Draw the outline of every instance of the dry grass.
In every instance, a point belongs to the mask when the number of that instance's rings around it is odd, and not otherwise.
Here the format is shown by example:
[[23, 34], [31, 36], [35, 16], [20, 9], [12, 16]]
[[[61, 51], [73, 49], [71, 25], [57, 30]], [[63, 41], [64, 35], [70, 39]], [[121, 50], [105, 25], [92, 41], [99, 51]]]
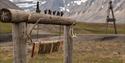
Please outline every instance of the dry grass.
[[7, 43], [1, 44], [0, 42], [0, 63], [12, 63], [13, 59], [12, 56], [13, 58], [13, 53], [12, 55], [13, 51], [13, 48], [11, 43]]
[[3, 33], [8, 33], [12, 31], [11, 24], [3, 23], [0, 22], [0, 34]]
[[[106, 24], [104, 23], [77, 23], [75, 27], [74, 25], [74, 29], [76, 33], [81, 34], [108, 34], [106, 33], [111, 34], [115, 33], [114, 32], [113, 24], [110, 24], [108, 30], [108, 32], [106, 32]], [[117, 30], [119, 34], [125, 34], [125, 25], [123, 24], [117, 24]]]
[[[74, 43], [73, 56], [73, 63], [125, 63], [125, 45], [124, 47], [125, 43], [123, 42], [98, 42], [92, 41], [90, 42], [78, 42]], [[30, 51], [32, 50], [28, 49], [30, 50], [28, 54], [27, 55], [28, 61], [27, 59], [28, 63], [63, 63], [63, 51], [56, 52], [51, 54], [40, 55], [36, 54], [33, 59], [32, 57], [31, 59], [30, 54], [31, 52]], [[0, 63], [12, 63], [13, 52], [12, 52], [13, 50], [12, 45], [6, 45], [6, 43], [4, 44], [0, 44]]]
[[[111, 34], [114, 33], [114, 29], [112, 24], [109, 25], [109, 28], [107, 33], [106, 32], [106, 24], [104, 23], [90, 23], [78, 22], [74, 27], [74, 32], [78, 34], [105, 34], [109, 33], [107, 34]], [[60, 29], [59, 30], [60, 26], [50, 25], [42, 25], [41, 27], [41, 31], [42, 30], [49, 32], [58, 34], [63, 33], [63, 25], [61, 28], [61, 32]], [[0, 22], [0, 33], [6, 33], [11, 32], [11, 24], [3, 23]], [[117, 24], [118, 32], [120, 34], [125, 34], [125, 24]]]

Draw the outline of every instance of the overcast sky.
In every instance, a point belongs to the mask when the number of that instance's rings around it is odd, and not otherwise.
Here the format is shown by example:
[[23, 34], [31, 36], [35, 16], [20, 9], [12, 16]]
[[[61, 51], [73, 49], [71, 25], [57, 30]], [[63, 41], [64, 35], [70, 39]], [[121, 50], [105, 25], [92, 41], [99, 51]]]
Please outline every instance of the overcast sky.
[[[34, 1], [32, 0], [25, 0], [28, 1]], [[9, 0], [12, 1], [14, 0]]]

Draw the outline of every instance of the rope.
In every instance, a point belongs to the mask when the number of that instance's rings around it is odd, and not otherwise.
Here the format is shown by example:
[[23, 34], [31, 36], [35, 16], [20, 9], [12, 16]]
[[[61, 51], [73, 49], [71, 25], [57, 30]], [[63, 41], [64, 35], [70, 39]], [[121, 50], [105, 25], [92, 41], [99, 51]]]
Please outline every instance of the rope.
[[[38, 19], [29, 32], [30, 33], [26, 33], [27, 39], [30, 40], [31, 43], [33, 43], [31, 36], [31, 34], [33, 30], [38, 24], [39, 22], [42, 18], [41, 18], [39, 19]], [[40, 31], [37, 31], [37, 40], [38, 38], [38, 32]]]
[[38, 42], [39, 34], [39, 24], [37, 24], [37, 40]]
[[73, 29], [74, 24], [72, 25], [71, 26], [71, 33], [72, 37], [77, 37], [76, 34], [75, 32], [74, 34], [74, 27]]

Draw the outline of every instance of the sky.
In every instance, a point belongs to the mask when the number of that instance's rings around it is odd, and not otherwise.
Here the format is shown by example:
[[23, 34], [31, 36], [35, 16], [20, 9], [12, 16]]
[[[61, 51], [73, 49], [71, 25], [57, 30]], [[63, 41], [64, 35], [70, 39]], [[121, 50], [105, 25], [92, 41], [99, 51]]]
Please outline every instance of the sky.
[[[80, 0], [84, 2], [85, 1], [87, 0]], [[29, 1], [34, 1], [32, 0], [26, 0]]]
[[[32, 0], [25, 0], [28, 1], [34, 1]], [[14, 0], [9, 0], [12, 1]]]
[[34, 1], [32, 0], [25, 0], [28, 1]]

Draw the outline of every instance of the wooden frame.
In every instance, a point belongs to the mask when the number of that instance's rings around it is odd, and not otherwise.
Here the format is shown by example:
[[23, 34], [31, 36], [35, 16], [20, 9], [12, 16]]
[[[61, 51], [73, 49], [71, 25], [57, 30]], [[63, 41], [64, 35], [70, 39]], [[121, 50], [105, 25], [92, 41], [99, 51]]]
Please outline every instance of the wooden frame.
[[12, 26], [13, 30], [12, 35], [13, 35], [14, 49], [14, 63], [26, 63], [26, 41], [25, 30], [25, 26], [23, 22], [30, 23], [36, 23], [36, 21], [40, 19], [41, 20], [37, 23], [41, 24], [45, 24], [60, 25], [64, 25], [64, 63], [72, 63], [72, 51], [73, 47], [71, 34], [70, 27], [70, 26], [74, 24], [75, 20], [71, 20], [73, 19], [63, 17], [55, 16], [48, 15], [35, 13], [30, 13], [19, 10], [9, 9], [4, 9], [0, 10], [0, 21], [4, 22], [5, 23], [12, 23], [13, 27]]

